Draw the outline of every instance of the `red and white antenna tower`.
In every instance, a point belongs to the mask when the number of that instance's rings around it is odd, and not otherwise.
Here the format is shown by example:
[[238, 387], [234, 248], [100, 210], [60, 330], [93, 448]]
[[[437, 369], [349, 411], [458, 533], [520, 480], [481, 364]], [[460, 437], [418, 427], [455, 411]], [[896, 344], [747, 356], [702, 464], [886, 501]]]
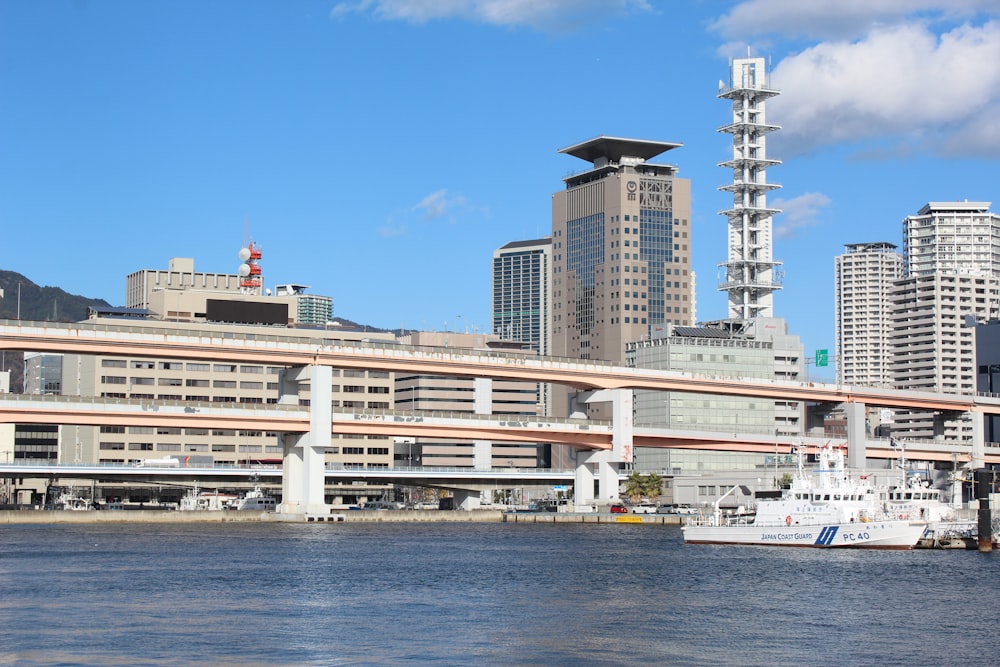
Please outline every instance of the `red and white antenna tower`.
[[240, 278], [240, 293], [251, 295], [260, 295], [263, 282], [259, 261], [262, 256], [260, 246], [256, 246], [251, 239], [239, 252], [240, 265], [238, 270]]

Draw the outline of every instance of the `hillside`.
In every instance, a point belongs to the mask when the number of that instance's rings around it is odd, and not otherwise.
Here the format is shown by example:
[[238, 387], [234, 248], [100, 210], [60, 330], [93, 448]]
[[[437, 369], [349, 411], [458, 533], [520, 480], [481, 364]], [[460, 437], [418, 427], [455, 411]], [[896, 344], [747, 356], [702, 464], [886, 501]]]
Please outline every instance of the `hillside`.
[[[3, 293], [0, 303], [0, 319], [17, 319], [37, 321], [66, 322], [74, 322], [86, 319], [89, 306], [110, 306], [106, 301], [69, 294], [60, 288], [47, 286], [42, 287], [19, 273], [0, 270], [0, 289]], [[0, 371], [8, 369], [11, 373], [11, 391], [20, 392], [23, 386], [23, 359], [20, 353], [5, 352], [0, 357]]]

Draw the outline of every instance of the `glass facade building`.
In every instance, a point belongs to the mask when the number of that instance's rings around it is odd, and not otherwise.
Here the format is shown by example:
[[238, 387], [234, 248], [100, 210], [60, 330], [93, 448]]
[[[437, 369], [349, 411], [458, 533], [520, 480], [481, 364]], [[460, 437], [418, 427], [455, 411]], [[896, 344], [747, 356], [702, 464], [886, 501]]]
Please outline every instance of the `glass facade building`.
[[552, 355], [624, 362], [626, 343], [649, 337], [652, 329], [665, 324], [692, 325], [695, 319], [694, 280], [690, 267], [690, 181], [676, 177], [677, 167], [647, 161], [681, 144], [601, 136], [559, 151], [590, 162], [593, 167], [564, 179], [566, 189], [553, 195], [552, 263], [553, 267], [552, 334]]
[[551, 354], [551, 341], [549, 321], [551, 301], [551, 238], [508, 243], [494, 252], [492, 263], [492, 333], [503, 340], [525, 343], [539, 355]]

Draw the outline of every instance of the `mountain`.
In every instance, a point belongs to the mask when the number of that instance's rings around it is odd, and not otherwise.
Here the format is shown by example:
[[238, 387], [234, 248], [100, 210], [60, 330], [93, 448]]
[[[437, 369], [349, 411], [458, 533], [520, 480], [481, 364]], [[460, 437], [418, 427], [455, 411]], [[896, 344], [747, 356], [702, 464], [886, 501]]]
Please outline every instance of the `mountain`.
[[[89, 306], [107, 307], [111, 305], [100, 299], [92, 299], [68, 293], [57, 287], [39, 286], [24, 276], [15, 272], [0, 270], [0, 290], [2, 294], [0, 301], [0, 319], [60, 322], [74, 322], [86, 319]], [[21, 392], [23, 385], [23, 355], [19, 353], [3, 352], [0, 356], [0, 371], [7, 370], [11, 371], [10, 386], [12, 392]]]
[[0, 270], [0, 289], [3, 293], [3, 297], [0, 301], [0, 318], [58, 322], [73, 322], [86, 319], [89, 307], [94, 306], [107, 307], [111, 305], [100, 299], [92, 299], [67, 293], [62, 288], [46, 286], [41, 287], [19, 273]]

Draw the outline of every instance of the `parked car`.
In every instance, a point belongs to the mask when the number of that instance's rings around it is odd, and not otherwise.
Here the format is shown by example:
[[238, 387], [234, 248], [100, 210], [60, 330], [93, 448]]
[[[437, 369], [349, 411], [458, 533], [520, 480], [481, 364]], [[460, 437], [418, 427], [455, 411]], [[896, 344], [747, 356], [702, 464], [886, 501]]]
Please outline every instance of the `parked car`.
[[628, 513], [628, 509], [625, 505], [621, 504], [614, 504], [610, 506], [609, 511], [612, 513]]
[[664, 504], [659, 506], [655, 511], [659, 514], [666, 514], [683, 515], [687, 516], [696, 514], [697, 510], [689, 506], [671, 503], [669, 504]]
[[656, 513], [658, 508], [654, 503], [650, 502], [641, 502], [631, 507], [631, 512], [637, 514], [652, 514]]

